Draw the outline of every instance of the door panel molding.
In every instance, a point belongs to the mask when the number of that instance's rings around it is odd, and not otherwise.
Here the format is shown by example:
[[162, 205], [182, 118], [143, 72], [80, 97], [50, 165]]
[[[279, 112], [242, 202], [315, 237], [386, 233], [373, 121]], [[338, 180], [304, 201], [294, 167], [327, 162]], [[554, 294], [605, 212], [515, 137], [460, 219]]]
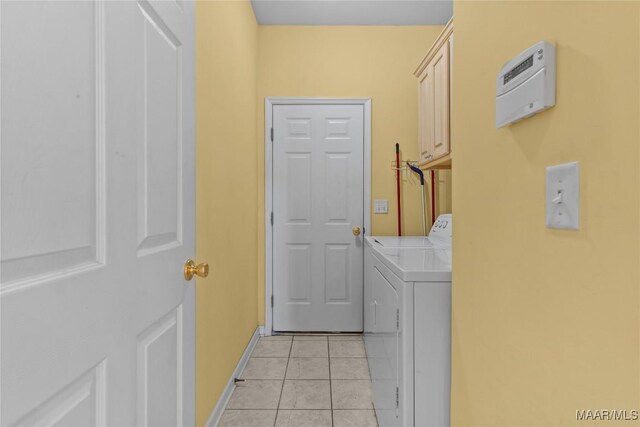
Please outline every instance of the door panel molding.
[[[362, 105], [364, 113], [363, 122], [364, 126], [363, 133], [364, 146], [363, 151], [363, 196], [364, 230], [369, 233], [371, 229], [371, 98], [328, 98], [306, 97], [265, 97], [265, 130], [264, 134], [265, 164], [265, 210], [264, 214], [265, 234], [265, 324], [264, 331], [266, 336], [272, 335], [273, 329], [273, 312], [272, 308], [273, 284], [273, 234], [272, 223], [273, 201], [273, 149], [272, 145], [273, 107], [277, 105]], [[340, 117], [331, 118], [331, 139], [335, 139], [338, 144], [350, 124]], [[300, 137], [305, 138], [305, 126], [290, 126], [288, 130], [292, 133], [301, 133]]]
[[72, 420], [88, 426], [101, 427], [106, 426], [106, 395], [107, 359], [101, 361], [98, 365], [81, 375], [46, 401], [33, 410], [14, 425], [21, 426], [29, 426], [44, 425], [51, 426], [68, 424]]
[[[181, 246], [183, 241], [182, 224], [183, 185], [182, 154], [183, 149], [182, 108], [182, 42], [147, 1], [139, 1], [138, 5], [144, 19], [141, 23], [144, 27], [144, 73], [143, 77], [144, 91], [144, 135], [139, 148], [139, 169], [138, 244], [137, 255], [141, 257]], [[161, 114], [168, 104], [176, 107], [168, 114]], [[150, 157], [156, 160], [155, 168], [150, 168]], [[152, 58], [163, 60], [154, 64]]]
[[[25, 212], [32, 212], [41, 209], [37, 204], [38, 197], [28, 197], [24, 194], [7, 191], [9, 200], [3, 201], [8, 205], [15, 203], [16, 217], [3, 218], [2, 225], [5, 235], [2, 241], [3, 253], [1, 262], [0, 295], [4, 296], [36, 286], [48, 284], [102, 267], [106, 262], [106, 166], [105, 143], [105, 45], [104, 2], [94, 2], [93, 7], [93, 69], [91, 73], [93, 93], [85, 95], [94, 97], [92, 120], [90, 133], [94, 135], [93, 152], [91, 163], [94, 181], [92, 198], [95, 202], [85, 220], [92, 224], [85, 236], [59, 234], [55, 239], [33, 226]], [[44, 160], [33, 157], [29, 152], [36, 151], [43, 157], [43, 149], [35, 150], [30, 140], [22, 159], [4, 160], [3, 165], [21, 165], [22, 171], [12, 169], [3, 174], [3, 191], [20, 187], [14, 180], [19, 174], [23, 180], [29, 179], [44, 194], [64, 189], [65, 198], [72, 201], [82, 199], [79, 188], [74, 188], [65, 181], [59, 182], [56, 188], [49, 175], [34, 174], [32, 169]], [[67, 207], [63, 212], [49, 211], [48, 222], [66, 221], [78, 228], [78, 223], [68, 214], [74, 210]], [[58, 246], [34, 253], [35, 248], [46, 240], [58, 240]], [[56, 137], [68, 139], [74, 136], [68, 134], [36, 135], [28, 135], [33, 138], [46, 137], [50, 143], [55, 141]], [[18, 246], [16, 253], [7, 253], [7, 247]], [[51, 157], [64, 155], [59, 149], [57, 153], [49, 153]], [[22, 122], [10, 120], [17, 126], [23, 126]], [[16, 237], [6, 236], [12, 229]], [[85, 94], [78, 94], [75, 99], [81, 100]], [[79, 146], [84, 145], [84, 140], [79, 138]], [[60, 114], [64, 109], [57, 107], [56, 111]], [[27, 128], [38, 129], [32, 123]], [[41, 86], [35, 91], [45, 91]], [[75, 149], [69, 145], [70, 153]], [[69, 118], [73, 122], [78, 117]], [[58, 224], [58, 230], [64, 228]], [[68, 54], [75, 55], [75, 51]]]
[[[183, 417], [183, 327], [183, 306], [181, 303], [177, 308], [172, 310], [166, 315], [159, 319], [137, 337], [137, 423], [141, 426], [155, 425], [169, 415], [177, 425], [181, 425]], [[152, 402], [154, 389], [174, 389], [175, 395], [173, 401], [164, 401], [160, 404]], [[152, 408], [161, 408], [164, 412], [160, 414], [155, 414]], [[169, 345], [161, 346], [163, 339], [169, 339]], [[154, 347], [158, 347], [159, 351], [154, 351]]]

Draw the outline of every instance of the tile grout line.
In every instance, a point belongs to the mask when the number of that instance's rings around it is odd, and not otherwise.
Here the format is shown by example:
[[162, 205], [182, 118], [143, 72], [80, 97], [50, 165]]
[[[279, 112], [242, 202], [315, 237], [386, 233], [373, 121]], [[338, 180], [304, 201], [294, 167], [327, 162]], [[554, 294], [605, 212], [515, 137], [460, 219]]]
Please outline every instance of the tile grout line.
[[282, 382], [281, 390], [278, 402], [276, 409], [276, 415], [274, 421], [274, 427], [276, 426], [278, 416], [279, 412], [279, 408], [283, 392], [284, 387], [284, 383], [286, 379], [286, 374], [288, 369], [289, 361], [290, 361], [293, 344], [293, 338], [292, 336], [289, 352], [287, 359], [287, 364], [286, 364], [284, 376]]
[[332, 387], [332, 381], [331, 366], [330, 345], [329, 339], [327, 336], [327, 351], [328, 361], [329, 377], [330, 399], [330, 405], [331, 423], [332, 427], [334, 426], [334, 415], [333, 408]]

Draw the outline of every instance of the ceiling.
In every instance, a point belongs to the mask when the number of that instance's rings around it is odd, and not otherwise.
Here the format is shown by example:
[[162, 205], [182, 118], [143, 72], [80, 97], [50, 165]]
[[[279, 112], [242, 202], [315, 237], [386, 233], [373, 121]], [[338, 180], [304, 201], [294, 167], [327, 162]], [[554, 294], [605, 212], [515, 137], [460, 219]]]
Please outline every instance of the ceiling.
[[251, 0], [254, 12], [258, 23], [262, 25], [444, 25], [451, 18], [453, 11], [453, 0]]

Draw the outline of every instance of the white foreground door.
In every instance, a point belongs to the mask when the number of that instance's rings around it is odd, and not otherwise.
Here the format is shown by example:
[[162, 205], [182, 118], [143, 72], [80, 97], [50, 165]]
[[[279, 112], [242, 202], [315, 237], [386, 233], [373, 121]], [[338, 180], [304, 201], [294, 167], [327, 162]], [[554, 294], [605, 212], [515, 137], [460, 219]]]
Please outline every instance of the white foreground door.
[[274, 214], [273, 235], [273, 329], [277, 331], [363, 331], [363, 237], [354, 235], [353, 227], [363, 228], [363, 144], [364, 109], [363, 105], [274, 105], [273, 110], [273, 210]]
[[194, 283], [183, 280], [182, 265], [194, 252], [194, 6], [190, 2], [119, 1], [0, 2], [1, 25], [1, 282], [1, 425], [66, 426], [192, 425], [194, 421]]

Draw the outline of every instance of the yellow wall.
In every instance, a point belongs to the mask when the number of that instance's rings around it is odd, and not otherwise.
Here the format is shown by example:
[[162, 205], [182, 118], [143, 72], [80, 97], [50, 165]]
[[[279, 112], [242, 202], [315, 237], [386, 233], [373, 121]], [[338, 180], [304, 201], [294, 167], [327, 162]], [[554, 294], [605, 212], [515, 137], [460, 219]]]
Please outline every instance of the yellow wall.
[[[259, 26], [259, 39], [257, 105], [258, 183], [258, 306], [260, 322], [264, 319], [264, 98], [274, 96], [309, 97], [372, 97], [372, 199], [389, 199], [389, 215], [372, 215], [372, 233], [383, 235], [396, 234], [395, 176], [390, 164], [395, 158], [395, 142], [400, 143], [404, 160], [417, 160], [417, 80], [412, 74], [441, 30], [441, 26], [387, 27], [347, 26], [337, 27], [313, 26]], [[419, 196], [419, 182], [413, 175], [403, 181], [403, 233], [408, 234], [420, 234], [422, 230]], [[442, 195], [447, 194], [445, 185]]]
[[257, 195], [255, 164], [256, 158], [256, 115], [257, 25], [249, 2], [198, 2], [196, 6], [196, 28], [197, 40], [196, 53], [197, 115], [196, 144], [197, 190], [197, 259], [210, 262], [211, 272], [209, 278], [197, 284], [196, 329], [197, 339], [196, 362], [197, 369], [196, 388], [197, 426], [204, 425], [257, 325], [256, 277], [256, 251], [257, 232], [255, 218]]
[[[453, 207], [455, 211], [453, 298], [452, 426], [577, 426], [576, 409], [640, 409], [639, 250], [639, 162], [640, 2], [483, 2], [455, 2], [452, 137], [456, 144], [453, 174]], [[505, 61], [542, 38], [557, 44], [557, 104], [553, 109], [505, 129], [495, 129], [495, 76]], [[581, 186], [581, 227], [578, 232], [545, 229], [545, 166], [580, 160]]]

